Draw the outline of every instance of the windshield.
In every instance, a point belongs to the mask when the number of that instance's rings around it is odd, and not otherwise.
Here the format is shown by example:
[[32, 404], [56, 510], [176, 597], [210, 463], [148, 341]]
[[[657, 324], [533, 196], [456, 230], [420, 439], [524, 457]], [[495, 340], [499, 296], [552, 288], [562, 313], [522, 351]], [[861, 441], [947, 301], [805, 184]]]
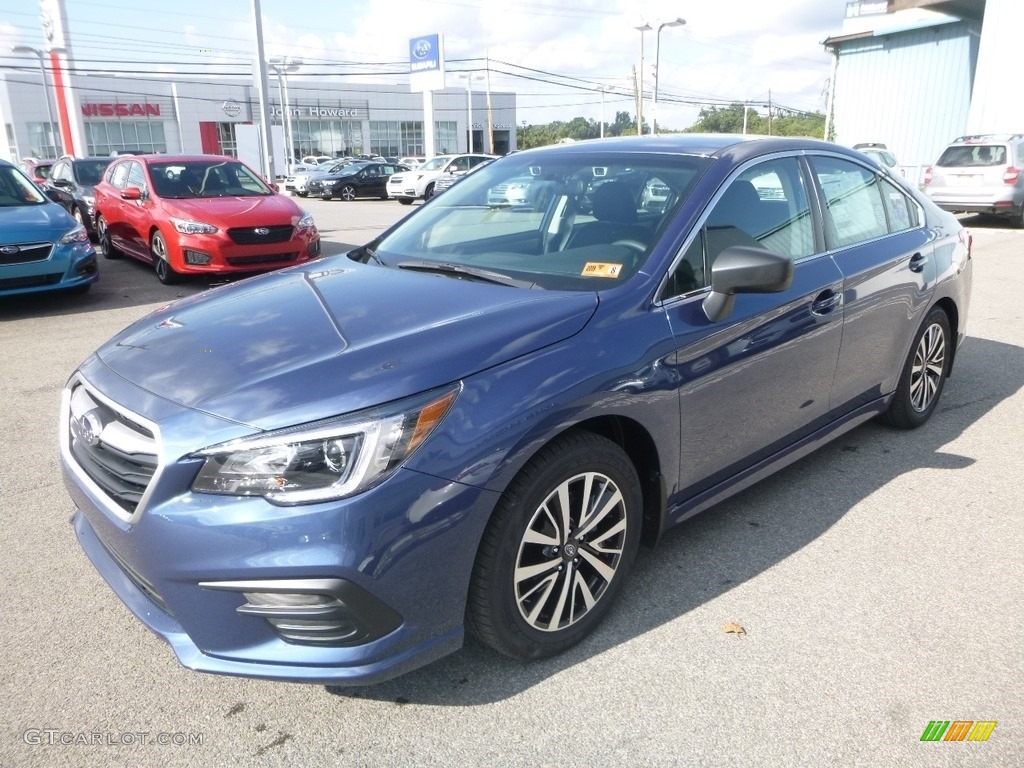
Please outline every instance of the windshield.
[[618, 285], [639, 271], [662, 232], [711, 160], [699, 157], [632, 153], [544, 151], [511, 155], [465, 177], [396, 228], [375, 246], [374, 261], [394, 268], [431, 269], [449, 274], [473, 272], [504, 275], [511, 283], [555, 290], [598, 290]]
[[418, 170], [423, 171], [440, 170], [452, 159], [448, 156], [437, 156], [419, 166]]
[[181, 161], [154, 162], [149, 164], [149, 171], [156, 194], [161, 198], [180, 199], [219, 197], [245, 197], [274, 195], [274, 193], [258, 176], [242, 163], [231, 161], [190, 160]]
[[0, 207], [13, 207], [44, 204], [48, 200], [33, 183], [19, 170], [12, 166], [6, 165], [0, 165]]
[[103, 173], [110, 163], [109, 159], [92, 161], [75, 161], [73, 164], [73, 171], [78, 183], [84, 186], [94, 186], [98, 184], [102, 177]]

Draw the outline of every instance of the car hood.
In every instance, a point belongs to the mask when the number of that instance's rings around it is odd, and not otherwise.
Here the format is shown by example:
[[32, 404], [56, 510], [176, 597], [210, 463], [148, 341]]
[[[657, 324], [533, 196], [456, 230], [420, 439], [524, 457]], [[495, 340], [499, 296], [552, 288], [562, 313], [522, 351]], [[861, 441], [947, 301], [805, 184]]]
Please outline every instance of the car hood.
[[55, 203], [48, 202], [40, 205], [13, 206], [0, 208], [0, 245], [7, 244], [47, 241], [55, 241], [72, 229], [76, 223], [63, 207]]
[[295, 224], [302, 215], [301, 210], [290, 198], [276, 194], [264, 196], [214, 197], [194, 199], [162, 199], [163, 206], [169, 215], [211, 223], [222, 222], [225, 226], [238, 227], [264, 225]]
[[99, 348], [98, 357], [114, 372], [147, 391], [185, 406], [261, 429], [273, 429], [351, 412], [440, 386], [552, 344], [581, 331], [599, 303], [596, 293], [529, 290], [360, 264], [338, 257], [244, 281], [170, 304], [139, 321]]

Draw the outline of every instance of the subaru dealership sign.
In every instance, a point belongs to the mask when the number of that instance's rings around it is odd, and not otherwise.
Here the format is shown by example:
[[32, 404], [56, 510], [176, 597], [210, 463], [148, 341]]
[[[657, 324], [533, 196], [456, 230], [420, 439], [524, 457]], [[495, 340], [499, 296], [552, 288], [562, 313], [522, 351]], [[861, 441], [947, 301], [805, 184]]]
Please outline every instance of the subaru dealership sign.
[[409, 39], [410, 84], [413, 91], [430, 91], [444, 88], [444, 69], [443, 38], [438, 33]]

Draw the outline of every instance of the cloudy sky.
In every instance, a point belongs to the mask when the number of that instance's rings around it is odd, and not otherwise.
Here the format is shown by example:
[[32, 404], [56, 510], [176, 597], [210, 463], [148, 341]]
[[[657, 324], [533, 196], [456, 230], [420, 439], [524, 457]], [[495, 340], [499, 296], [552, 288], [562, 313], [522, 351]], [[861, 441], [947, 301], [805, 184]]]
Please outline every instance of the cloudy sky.
[[[635, 26], [684, 18], [686, 26], [663, 29], [660, 40], [659, 123], [679, 129], [692, 123], [700, 106], [684, 102], [767, 101], [798, 110], [820, 110], [831, 63], [820, 42], [841, 30], [847, 0], [575, 0], [570, 3], [536, 0], [261, 0], [267, 54], [302, 57], [306, 74], [346, 71], [362, 82], [408, 83], [401, 73], [411, 36], [443, 33], [449, 70], [483, 70], [486, 57], [492, 62], [492, 89], [517, 91], [519, 119], [534, 123], [583, 116], [599, 120], [601, 107], [600, 86], [606, 86], [606, 116], [609, 121], [617, 109], [634, 113], [631, 70], [639, 65], [641, 34]], [[254, 47], [252, 0], [147, 0], [66, 0], [72, 47], [79, 67], [100, 68], [121, 60], [125, 69], [246, 74]], [[37, 4], [26, 0], [0, 0], [0, 52], [13, 45], [44, 46]], [[653, 91], [655, 32], [645, 33], [645, 87]], [[0, 65], [24, 64], [24, 59], [0, 55]], [[464, 82], [449, 76], [449, 86], [461, 88]]]

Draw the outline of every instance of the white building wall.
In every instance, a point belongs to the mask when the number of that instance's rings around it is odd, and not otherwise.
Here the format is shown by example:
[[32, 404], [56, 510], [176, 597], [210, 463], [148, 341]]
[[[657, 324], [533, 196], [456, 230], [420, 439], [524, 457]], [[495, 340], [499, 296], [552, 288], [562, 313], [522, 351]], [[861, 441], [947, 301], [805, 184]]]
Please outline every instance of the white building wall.
[[1024, 99], [1021, 98], [1019, 80], [1022, 67], [1016, 55], [1021, 49], [1021, 41], [1024, 34], [1024, 2], [1020, 0], [987, 0], [970, 109], [965, 133], [1024, 133]]

